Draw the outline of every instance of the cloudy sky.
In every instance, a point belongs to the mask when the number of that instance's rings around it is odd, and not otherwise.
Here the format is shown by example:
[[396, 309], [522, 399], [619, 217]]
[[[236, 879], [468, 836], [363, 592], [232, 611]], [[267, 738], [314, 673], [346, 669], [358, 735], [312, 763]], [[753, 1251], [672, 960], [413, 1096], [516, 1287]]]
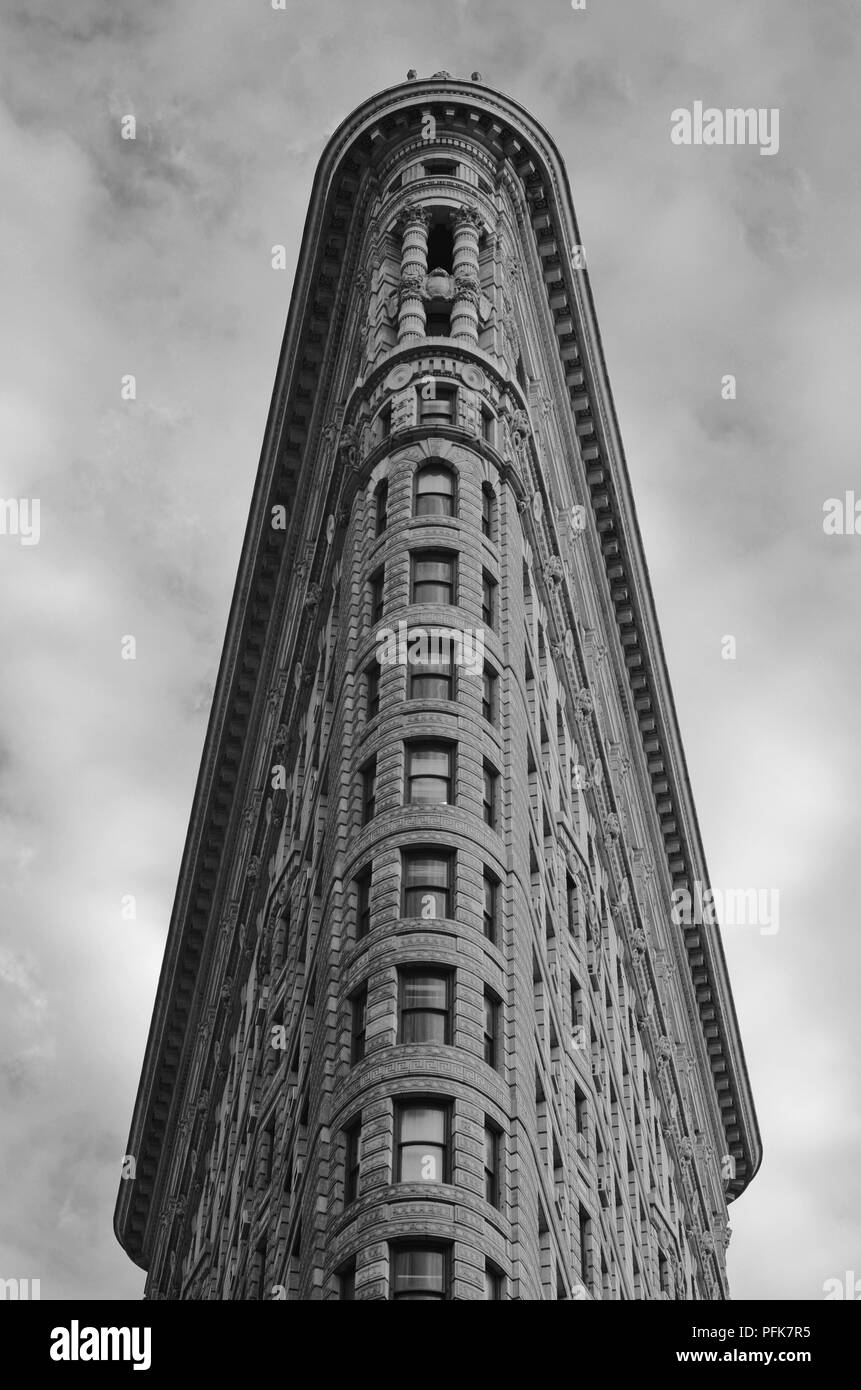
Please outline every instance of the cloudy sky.
[[[5, 0], [0, 21], [0, 498], [40, 498], [40, 543], [0, 534], [0, 1276], [41, 1278], [42, 1297], [140, 1298], [144, 1278], [114, 1242], [111, 1216], [314, 167], [329, 135], [350, 109], [408, 72], [473, 71], [529, 108], [554, 136], [569, 170], [637, 503], [713, 883], [780, 889], [780, 931], [728, 928], [726, 949], [766, 1152], [760, 1176], [731, 1211], [730, 1279], [735, 1297], [821, 1299], [823, 1281], [861, 1267], [857, 898], [861, 536], [823, 534], [823, 502], [861, 486], [856, 421], [861, 365], [859, 12], [856, 0], [592, 0], [579, 12], [566, 0], [351, 0], [204, 0]], [[779, 150], [673, 145], [670, 113], [694, 105], [779, 109]], [[272, 244], [287, 246], [287, 272], [270, 268]], [[136, 141], [119, 138], [123, 115], [137, 118]], [[737, 377], [737, 399], [721, 400], [721, 377]], [[121, 400], [123, 375], [135, 374], [137, 400]], [[136, 637], [136, 661], [121, 660], [123, 636]], [[736, 660], [720, 657], [725, 635], [737, 639]], [[124, 895], [136, 898], [136, 920], [122, 918]]]

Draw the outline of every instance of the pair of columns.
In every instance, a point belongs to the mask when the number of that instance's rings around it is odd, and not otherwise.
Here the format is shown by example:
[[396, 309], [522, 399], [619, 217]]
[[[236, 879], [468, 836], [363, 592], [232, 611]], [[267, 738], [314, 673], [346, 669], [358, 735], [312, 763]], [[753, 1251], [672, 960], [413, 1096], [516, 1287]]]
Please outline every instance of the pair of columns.
[[[453, 276], [455, 287], [451, 319], [451, 338], [478, 346], [478, 307], [480, 291], [478, 246], [482, 220], [476, 208], [465, 206], [453, 214]], [[423, 291], [428, 270], [428, 246], [429, 214], [422, 206], [408, 208], [402, 219], [403, 232], [398, 327], [398, 343], [405, 344], [418, 341], [426, 336], [426, 319]]]

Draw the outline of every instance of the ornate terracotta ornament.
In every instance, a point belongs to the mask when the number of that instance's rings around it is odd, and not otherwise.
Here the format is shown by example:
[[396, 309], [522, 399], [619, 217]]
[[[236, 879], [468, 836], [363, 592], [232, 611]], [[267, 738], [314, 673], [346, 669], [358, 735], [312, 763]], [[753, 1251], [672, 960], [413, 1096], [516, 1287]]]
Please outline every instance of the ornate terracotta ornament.
[[585, 723], [591, 718], [594, 712], [594, 698], [591, 690], [587, 687], [582, 687], [577, 692], [575, 698], [575, 718], [580, 723]]
[[551, 555], [548, 559], [544, 567], [544, 571], [545, 577], [548, 583], [555, 587], [562, 583], [564, 576], [564, 567], [560, 558], [555, 555]]

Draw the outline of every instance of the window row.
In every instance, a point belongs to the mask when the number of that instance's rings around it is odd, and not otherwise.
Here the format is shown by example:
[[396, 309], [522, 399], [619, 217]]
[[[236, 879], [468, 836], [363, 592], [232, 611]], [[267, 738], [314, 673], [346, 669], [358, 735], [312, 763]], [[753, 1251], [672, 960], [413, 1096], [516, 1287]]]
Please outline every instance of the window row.
[[[403, 805], [456, 806], [456, 765], [457, 745], [451, 741], [423, 739], [404, 743], [405, 761]], [[489, 761], [484, 760], [482, 770], [482, 812], [485, 823], [492, 828], [497, 828], [499, 817], [499, 772]], [[360, 770], [362, 823], [366, 824], [376, 815], [377, 787], [377, 754], [363, 763]]]
[[[416, 470], [413, 487], [413, 516], [418, 517], [458, 517], [457, 479], [455, 470], [441, 462], [433, 461]], [[481, 493], [482, 504], [481, 523], [482, 534], [491, 541], [496, 541], [497, 521], [497, 495], [491, 483], [483, 482]], [[388, 526], [388, 479], [381, 479], [374, 488], [374, 523], [376, 537], [384, 534]]]
[[[416, 550], [410, 554], [410, 604], [458, 606], [458, 555], [454, 552], [443, 550]], [[495, 629], [498, 617], [498, 583], [486, 569], [482, 574], [481, 616], [486, 627]], [[384, 590], [385, 586], [385, 567], [381, 566], [370, 575], [368, 582], [368, 601], [372, 626], [379, 623], [385, 614]]]
[[[459, 667], [449, 657], [424, 664], [412, 664], [408, 667], [407, 698], [412, 699], [455, 701], [457, 697]], [[498, 722], [498, 673], [486, 662], [482, 671], [482, 717], [495, 726]], [[365, 670], [365, 701], [366, 717], [370, 720], [379, 713], [379, 684], [381, 669], [379, 662], [375, 660]]]
[[[391, 1300], [416, 1301], [443, 1301], [451, 1298], [451, 1281], [452, 1249], [448, 1244], [429, 1242], [392, 1243], [389, 1272], [389, 1287]], [[483, 1273], [483, 1299], [488, 1300], [503, 1300], [506, 1277], [491, 1261], [485, 1261]], [[338, 1271], [340, 1300], [355, 1300], [356, 1264], [353, 1259]]]
[[[401, 916], [420, 918], [424, 920], [454, 919], [456, 866], [456, 852], [427, 847], [401, 851]], [[490, 869], [485, 868], [483, 874], [483, 932], [489, 940], [496, 941], [500, 930], [500, 881]], [[371, 911], [372, 865], [369, 864], [357, 874], [354, 881], [357, 937], [362, 938], [371, 930]]]
[[[453, 1013], [455, 973], [452, 969], [421, 967], [402, 967], [398, 971], [398, 1019], [397, 1040], [399, 1044], [417, 1043], [450, 1045], [453, 1041]], [[483, 1058], [488, 1065], [497, 1070], [501, 1065], [501, 999], [486, 986], [483, 993]], [[357, 1065], [366, 1055], [368, 988], [366, 983], [349, 996], [350, 1011], [351, 1065]]]
[[[422, 1097], [415, 1097], [394, 1102], [394, 1137], [392, 1181], [398, 1183], [448, 1184], [452, 1182], [452, 1104]], [[500, 1208], [502, 1203], [502, 1130], [487, 1118], [484, 1125], [483, 1162], [483, 1197], [493, 1207]], [[360, 1113], [345, 1131], [345, 1207], [358, 1198], [362, 1161], [362, 1117]]]

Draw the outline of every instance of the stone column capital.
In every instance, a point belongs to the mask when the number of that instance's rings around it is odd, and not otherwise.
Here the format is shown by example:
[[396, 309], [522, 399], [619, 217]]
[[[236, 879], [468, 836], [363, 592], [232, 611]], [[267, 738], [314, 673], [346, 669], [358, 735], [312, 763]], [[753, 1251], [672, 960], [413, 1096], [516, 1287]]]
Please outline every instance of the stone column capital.
[[398, 216], [396, 225], [399, 231], [404, 232], [408, 227], [415, 226], [428, 230], [430, 223], [430, 214], [424, 206], [418, 203], [411, 203], [404, 207]]
[[455, 210], [452, 214], [452, 219], [455, 229], [470, 227], [480, 230], [483, 225], [483, 219], [480, 212], [475, 206], [467, 204]]

